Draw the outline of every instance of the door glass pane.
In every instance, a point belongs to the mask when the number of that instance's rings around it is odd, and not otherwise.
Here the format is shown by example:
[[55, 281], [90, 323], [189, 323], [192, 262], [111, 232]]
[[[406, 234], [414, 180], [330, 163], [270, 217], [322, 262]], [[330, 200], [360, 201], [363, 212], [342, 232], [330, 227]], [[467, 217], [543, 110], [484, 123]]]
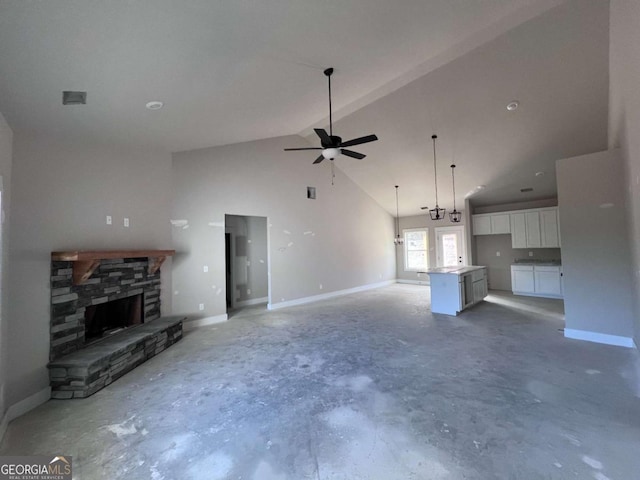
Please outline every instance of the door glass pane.
[[458, 235], [455, 233], [450, 233], [448, 234], [442, 234], [441, 237], [442, 256], [443, 266], [454, 266], [458, 265]]

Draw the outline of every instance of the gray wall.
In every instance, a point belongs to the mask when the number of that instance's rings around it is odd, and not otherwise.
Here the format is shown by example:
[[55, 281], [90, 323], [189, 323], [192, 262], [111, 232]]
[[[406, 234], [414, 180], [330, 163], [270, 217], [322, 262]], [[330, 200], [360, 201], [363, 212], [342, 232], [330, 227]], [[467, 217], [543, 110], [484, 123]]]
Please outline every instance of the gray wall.
[[[300, 137], [291, 136], [173, 154], [174, 221], [173, 236], [175, 248], [180, 252], [173, 261], [174, 313], [187, 314], [193, 318], [225, 315], [224, 228], [224, 214], [238, 214], [268, 218], [270, 284], [272, 305], [312, 296], [395, 279], [395, 270], [392, 217], [337, 169], [335, 185], [331, 185], [329, 161], [313, 166], [314, 155], [307, 152], [283, 152], [283, 148], [308, 146]], [[306, 186], [317, 187], [317, 200], [306, 199]], [[353, 159], [341, 158], [336, 161], [338, 166]], [[203, 272], [203, 265], [209, 265], [208, 273]], [[199, 304], [204, 304], [204, 311], [198, 311]]]
[[[490, 289], [511, 291], [511, 264], [517, 259], [556, 260], [561, 259], [561, 249], [554, 248], [512, 249], [512, 239], [510, 234], [502, 234], [500, 235], [480, 235], [474, 237], [476, 249], [476, 259], [475, 264], [487, 267], [488, 279], [488, 285]], [[533, 252], [533, 256], [528, 256], [529, 252]], [[497, 256], [497, 252], [500, 252], [500, 256]]]
[[[67, 142], [34, 137], [15, 132], [14, 141], [10, 243], [11, 247], [9, 319], [9, 363], [11, 367], [7, 386], [8, 402], [12, 404], [48, 387], [48, 370], [50, 303], [50, 253], [57, 250], [171, 248], [171, 231], [169, 222], [171, 155], [151, 151], [129, 150], [106, 145], [85, 145], [78, 141]], [[164, 285], [170, 285], [170, 261], [162, 268]], [[170, 311], [170, 296], [164, 295], [164, 311]], [[122, 226], [125, 215], [131, 219], [130, 229]], [[106, 226], [105, 215], [113, 215], [113, 225]]]
[[12, 162], [13, 132], [0, 112], [0, 175], [2, 179], [2, 211], [0, 212], [1, 234], [2, 257], [0, 259], [0, 376], [0, 419], [2, 419], [9, 405], [6, 400], [6, 386], [8, 371], [8, 349], [10, 344], [8, 335], [9, 329], [9, 322], [8, 307], [10, 278], [9, 273], [9, 254], [10, 200], [10, 191], [12, 168]]
[[558, 197], [561, 221], [560, 226], [562, 241], [564, 284], [565, 328], [626, 337], [633, 337], [632, 295], [632, 269], [630, 258], [624, 188], [624, 166], [618, 151], [607, 151], [557, 161]]
[[640, 3], [636, 0], [611, 0], [610, 7], [610, 74], [609, 141], [610, 148], [620, 148], [625, 166], [625, 174], [629, 208], [628, 217], [634, 272], [633, 278], [635, 333], [635, 343], [640, 347], [640, 134], [640, 91], [637, 86], [640, 75], [640, 27]]
[[267, 219], [264, 217], [225, 215], [225, 232], [232, 234], [233, 292], [238, 307], [248, 301], [267, 298], [268, 294], [268, 252]]
[[[437, 221], [431, 220], [429, 214], [419, 215], [399, 218], [400, 233], [401, 237], [403, 229], [419, 228], [428, 227], [429, 263], [430, 267], [435, 267], [437, 262], [436, 255], [436, 247], [435, 228], [439, 227], [458, 226], [465, 226], [466, 215], [463, 215], [463, 220], [459, 223], [453, 223], [449, 221], [448, 214], [444, 220]], [[425, 274], [420, 274], [416, 272], [404, 270], [404, 251], [403, 247], [394, 247], [396, 250], [396, 278], [399, 280], [429, 284], [429, 276]], [[471, 264], [471, 259], [467, 250], [467, 263]]]

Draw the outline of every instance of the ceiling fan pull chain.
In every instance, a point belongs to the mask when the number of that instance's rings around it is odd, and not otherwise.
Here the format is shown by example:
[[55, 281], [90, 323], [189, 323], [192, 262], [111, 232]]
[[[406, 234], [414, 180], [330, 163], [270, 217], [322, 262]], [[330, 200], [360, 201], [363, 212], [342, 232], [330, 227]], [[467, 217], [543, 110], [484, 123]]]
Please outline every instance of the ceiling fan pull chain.
[[334, 164], [333, 160], [329, 163], [331, 163], [331, 182], [332, 186], [334, 185], [335, 173], [334, 168]]

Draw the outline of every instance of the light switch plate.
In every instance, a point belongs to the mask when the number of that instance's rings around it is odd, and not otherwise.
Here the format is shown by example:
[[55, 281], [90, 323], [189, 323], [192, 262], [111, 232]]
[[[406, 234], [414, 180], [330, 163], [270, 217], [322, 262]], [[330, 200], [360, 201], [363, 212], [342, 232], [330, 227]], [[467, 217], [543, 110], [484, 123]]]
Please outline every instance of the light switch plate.
[[108, 225], [112, 225], [112, 216], [108, 215], [106, 217], [106, 224]]
[[127, 218], [125, 217], [123, 222], [124, 226], [125, 227], [129, 227], [130, 225], [129, 218]]

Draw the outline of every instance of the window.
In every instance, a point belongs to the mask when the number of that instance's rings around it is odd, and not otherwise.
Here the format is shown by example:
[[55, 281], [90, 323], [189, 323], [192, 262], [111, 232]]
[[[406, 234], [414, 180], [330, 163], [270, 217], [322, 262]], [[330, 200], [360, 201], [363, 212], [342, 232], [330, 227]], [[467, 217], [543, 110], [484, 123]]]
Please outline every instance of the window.
[[405, 266], [405, 271], [424, 271], [428, 269], [428, 229], [424, 228], [418, 229], [409, 229], [403, 230], [404, 238]]

